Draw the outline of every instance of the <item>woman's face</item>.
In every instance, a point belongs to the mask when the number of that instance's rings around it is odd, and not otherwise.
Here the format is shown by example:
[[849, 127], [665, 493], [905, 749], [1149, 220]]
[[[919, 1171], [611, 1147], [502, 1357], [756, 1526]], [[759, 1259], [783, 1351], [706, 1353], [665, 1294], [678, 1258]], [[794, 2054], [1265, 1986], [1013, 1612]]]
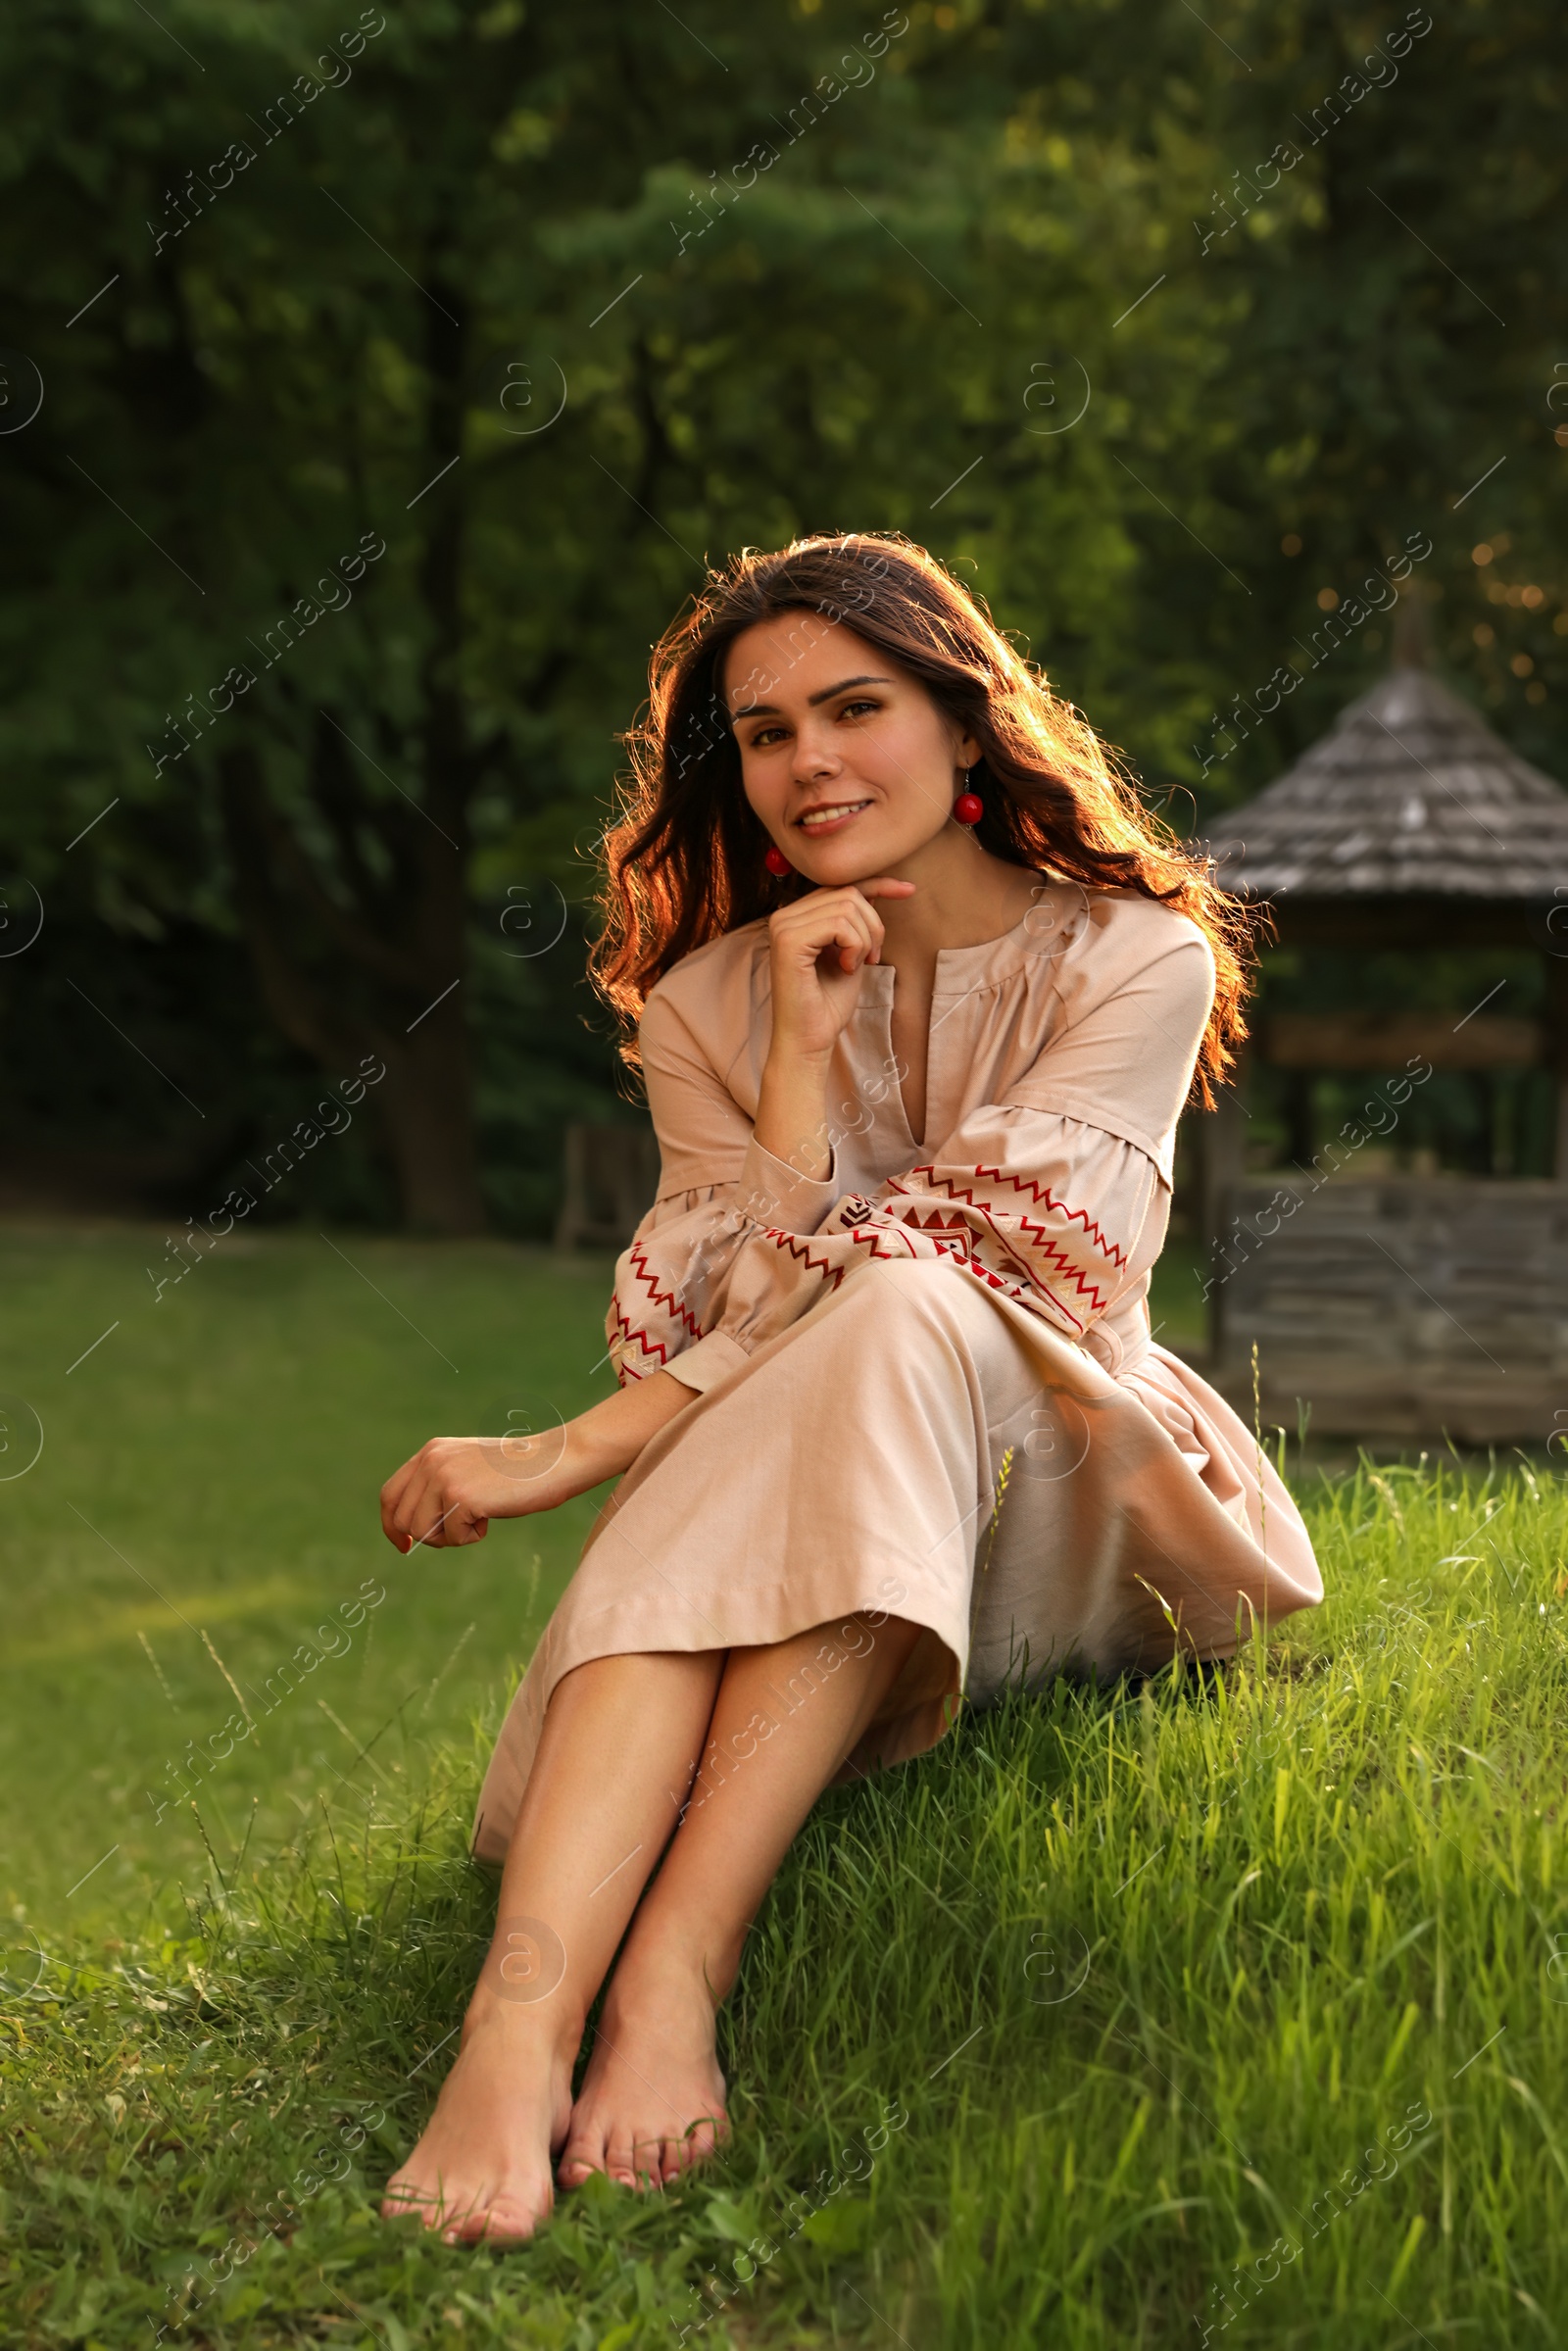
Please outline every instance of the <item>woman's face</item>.
[[741, 756], [744, 790], [751, 807], [793, 867], [818, 886], [840, 886], [882, 874], [899, 875], [903, 864], [951, 826], [953, 802], [966, 784], [962, 771], [978, 757], [978, 744], [941, 711], [921, 682], [849, 627], [804, 612], [792, 612], [748, 629], [732, 646], [724, 669], [723, 690]]

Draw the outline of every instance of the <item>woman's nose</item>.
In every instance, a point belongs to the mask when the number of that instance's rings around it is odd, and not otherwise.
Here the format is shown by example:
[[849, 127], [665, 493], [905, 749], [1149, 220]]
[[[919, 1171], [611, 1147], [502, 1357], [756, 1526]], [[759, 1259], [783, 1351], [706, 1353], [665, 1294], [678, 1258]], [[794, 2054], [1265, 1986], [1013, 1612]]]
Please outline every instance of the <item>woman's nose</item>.
[[835, 772], [839, 764], [837, 754], [829, 736], [817, 727], [808, 724], [799, 732], [792, 764], [795, 775], [802, 780], [808, 780]]

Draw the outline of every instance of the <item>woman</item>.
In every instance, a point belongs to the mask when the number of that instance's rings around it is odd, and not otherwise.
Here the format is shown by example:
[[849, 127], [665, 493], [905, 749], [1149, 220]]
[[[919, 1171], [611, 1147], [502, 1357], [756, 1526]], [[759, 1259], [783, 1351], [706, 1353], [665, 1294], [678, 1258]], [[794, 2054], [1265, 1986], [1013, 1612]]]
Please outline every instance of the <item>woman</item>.
[[[608, 925], [594, 956], [600, 989], [630, 1024], [662, 1154], [659, 1197], [619, 1263], [608, 1328], [620, 1390], [546, 1441], [434, 1440], [386, 1485], [382, 1524], [399, 1548], [478, 1541], [491, 1519], [545, 1509], [623, 1472], [515, 1694], [479, 1797], [474, 1852], [504, 1866], [497, 1928], [435, 2115], [386, 2199], [455, 2238], [522, 2238], [551, 2207], [553, 2179], [666, 2182], [728, 2134], [713, 2028], [755, 1912], [818, 1792], [934, 1745], [963, 1693], [982, 1704], [1014, 1676], [1098, 1675], [1232, 1652], [1252, 1626], [1322, 1597], [1309, 1539], [1288, 1493], [1228, 1406], [1150, 1335], [1146, 1290], [1167, 1225], [1174, 1126], [1195, 1080], [1205, 1102], [1243, 1034], [1235, 915], [1196, 859], [1157, 832], [1096, 740], [930, 556], [895, 537], [843, 536], [737, 560], [657, 648], [631, 800], [608, 840]], [[571, 2079], [588, 2008], [621, 1950], [576, 2103]]]

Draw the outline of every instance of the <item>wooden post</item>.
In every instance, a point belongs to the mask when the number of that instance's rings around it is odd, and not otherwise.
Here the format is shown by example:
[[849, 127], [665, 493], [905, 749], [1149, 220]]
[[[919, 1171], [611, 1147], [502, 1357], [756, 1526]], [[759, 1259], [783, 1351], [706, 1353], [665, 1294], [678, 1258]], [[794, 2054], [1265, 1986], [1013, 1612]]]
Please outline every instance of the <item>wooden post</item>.
[[1545, 1057], [1555, 1083], [1555, 1126], [1552, 1172], [1558, 1182], [1568, 1182], [1568, 952], [1547, 949], [1544, 959], [1544, 997]]
[[1287, 1127], [1286, 1153], [1290, 1165], [1303, 1169], [1310, 1164], [1315, 1147], [1315, 1072], [1300, 1068], [1287, 1070], [1285, 1081], [1285, 1112]]
[[608, 1125], [573, 1122], [565, 1128], [563, 1199], [555, 1236], [556, 1249], [566, 1251], [585, 1244], [597, 1248], [623, 1249], [655, 1197], [660, 1179], [659, 1146], [652, 1125]]
[[[1243, 1097], [1249, 1066], [1249, 1053], [1243, 1047], [1229, 1084], [1222, 1090], [1215, 1112], [1201, 1121], [1202, 1214], [1201, 1221], [1206, 1274], [1214, 1278], [1219, 1270], [1217, 1252], [1229, 1229], [1231, 1192], [1244, 1171], [1247, 1116]], [[1213, 1278], [1208, 1295], [1207, 1348], [1209, 1365], [1218, 1365], [1224, 1349], [1223, 1282]]]

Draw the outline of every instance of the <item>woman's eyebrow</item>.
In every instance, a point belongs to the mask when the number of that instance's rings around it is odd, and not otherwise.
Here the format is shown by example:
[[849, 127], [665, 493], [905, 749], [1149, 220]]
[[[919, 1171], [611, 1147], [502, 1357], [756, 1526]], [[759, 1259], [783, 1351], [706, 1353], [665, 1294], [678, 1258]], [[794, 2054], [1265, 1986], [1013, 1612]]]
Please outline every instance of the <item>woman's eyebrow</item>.
[[868, 675], [862, 675], [846, 679], [831, 687], [811, 695], [808, 698], [809, 707], [815, 707], [854, 687], [879, 683], [890, 684], [894, 682], [891, 678]]
[[[808, 697], [809, 707], [815, 707], [855, 687], [877, 683], [893, 684], [892, 678], [864, 675], [847, 679]], [[732, 722], [756, 715], [781, 715], [777, 706], [756, 702], [739, 708], [731, 713]]]

